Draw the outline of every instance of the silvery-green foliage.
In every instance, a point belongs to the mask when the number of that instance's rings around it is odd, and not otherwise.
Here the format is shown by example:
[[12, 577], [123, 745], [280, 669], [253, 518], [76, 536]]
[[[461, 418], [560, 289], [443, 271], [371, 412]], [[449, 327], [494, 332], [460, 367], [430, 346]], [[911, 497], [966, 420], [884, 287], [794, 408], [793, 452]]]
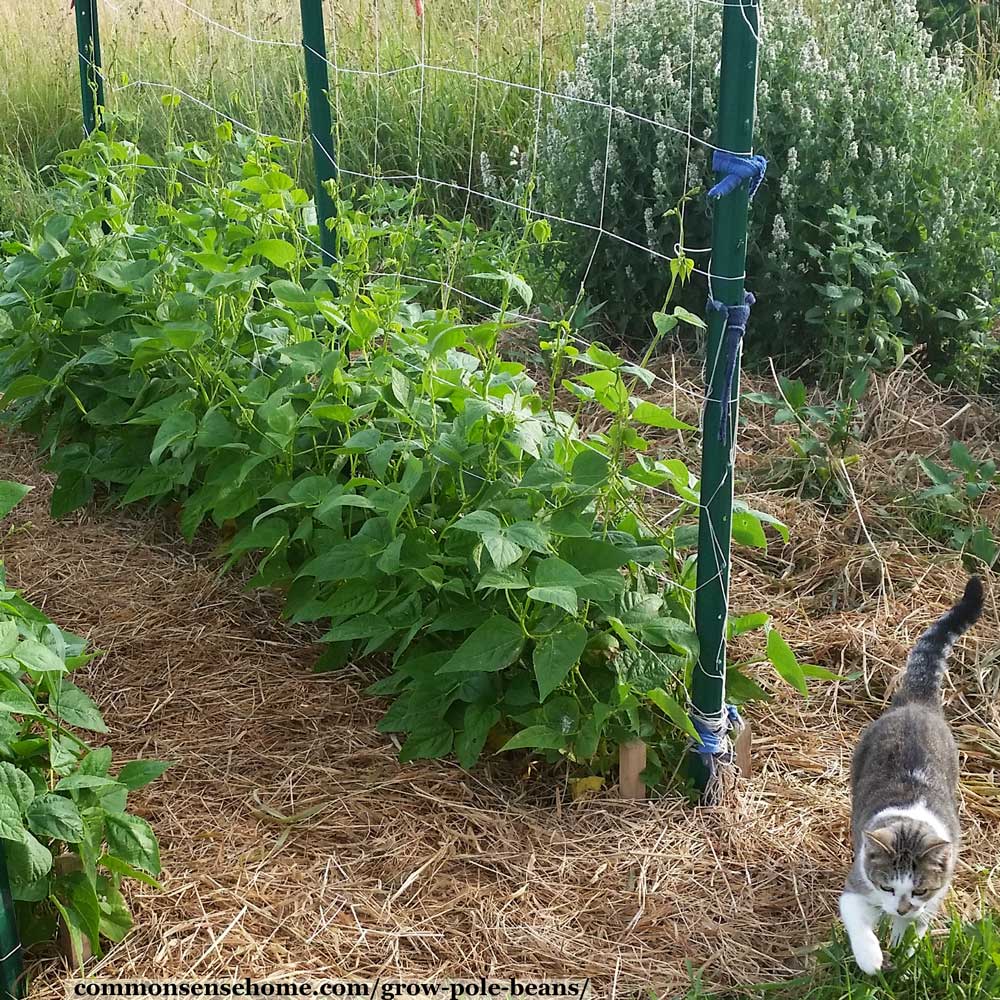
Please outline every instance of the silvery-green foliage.
[[[815, 349], [824, 332], [804, 325], [802, 317], [815, 300], [816, 269], [805, 244], [826, 244], [828, 209], [840, 203], [878, 216], [886, 246], [901, 255], [924, 300], [919, 313], [906, 318], [916, 341], [927, 345], [934, 361], [956, 354], [968, 330], [935, 314], [967, 305], [969, 292], [992, 300], [998, 291], [995, 209], [1000, 178], [1000, 146], [997, 135], [965, 95], [959, 54], [943, 58], [934, 53], [913, 1], [847, 0], [821, 6], [790, 0], [766, 4], [758, 99], [757, 150], [770, 158], [769, 174], [752, 207], [748, 270], [758, 301], [752, 338], [765, 350]], [[599, 21], [591, 12], [576, 66], [560, 80], [561, 93], [576, 100], [554, 100], [542, 135], [540, 196], [546, 211], [598, 228], [663, 254], [673, 254], [678, 235], [676, 220], [664, 217], [689, 187], [711, 184], [710, 149], [683, 134], [710, 141], [716, 116], [721, 23], [720, 8], [693, 0], [630, 0]], [[639, 321], [657, 306], [668, 279], [666, 263], [606, 234], [600, 239], [587, 286], [621, 320]], [[710, 221], [704, 199], [687, 207], [685, 244], [694, 248], [709, 246]], [[566, 241], [569, 251], [587, 265], [590, 233]], [[608, 133], [608, 103], [616, 109]]]

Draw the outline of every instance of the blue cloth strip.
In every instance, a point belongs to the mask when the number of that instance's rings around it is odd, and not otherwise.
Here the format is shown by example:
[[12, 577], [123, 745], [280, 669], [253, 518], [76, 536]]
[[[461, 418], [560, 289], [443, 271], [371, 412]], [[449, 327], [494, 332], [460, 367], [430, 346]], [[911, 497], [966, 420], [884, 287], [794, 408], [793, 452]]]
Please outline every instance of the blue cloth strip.
[[714, 756], [721, 754], [726, 747], [729, 730], [742, 723], [742, 719], [736, 706], [729, 703], [726, 707], [726, 715], [727, 725], [723, 731], [716, 731], [705, 723], [702, 719], [695, 717], [692, 721], [701, 741], [700, 746], [695, 747], [696, 752], [703, 755]]
[[748, 182], [749, 196], [752, 200], [763, 180], [768, 166], [766, 158], [760, 155], [742, 156], [717, 149], [713, 155], [713, 170], [724, 175], [708, 192], [708, 198], [720, 198], [736, 190], [744, 181]]
[[[726, 314], [725, 328], [723, 334], [723, 351], [726, 366], [723, 394], [719, 402], [721, 409], [718, 440], [725, 443], [728, 438], [729, 413], [732, 400], [732, 391], [740, 344], [745, 335], [751, 309], [756, 300], [752, 292], [746, 291], [743, 305], [728, 306], [710, 297], [707, 304], [708, 311]], [[708, 393], [711, 394], [711, 384]]]

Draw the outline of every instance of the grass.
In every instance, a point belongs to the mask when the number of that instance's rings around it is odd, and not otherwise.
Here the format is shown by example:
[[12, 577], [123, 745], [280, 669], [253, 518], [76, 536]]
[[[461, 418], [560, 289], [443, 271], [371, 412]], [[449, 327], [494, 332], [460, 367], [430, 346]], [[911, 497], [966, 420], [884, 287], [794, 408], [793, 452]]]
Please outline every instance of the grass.
[[[537, 114], [535, 93], [485, 80], [476, 85], [470, 73], [529, 87], [553, 88], [559, 71], [569, 68], [583, 29], [583, 0], [527, 0], [519, 5], [499, 0], [436, 0], [420, 25], [411, 0], [338, 0], [326, 7], [328, 56], [343, 72], [330, 71], [338, 128], [336, 140], [341, 165], [348, 171], [414, 174], [465, 184], [472, 170], [477, 187], [479, 151], [504, 160], [513, 146], [530, 147]], [[212, 108], [254, 128], [295, 139], [305, 138], [303, 65], [297, 6], [266, 0], [121, 0], [116, 9], [101, 3], [101, 35], [111, 111], [130, 120], [145, 149], [162, 150], [177, 135], [205, 135], [218, 119]], [[30, 219], [34, 207], [13, 196], [46, 170], [59, 152], [79, 142], [81, 125], [73, 17], [65, 8], [7, 5], [0, 12], [0, 135], [0, 226]], [[426, 64], [445, 67], [450, 72], [420, 71], [421, 50]], [[176, 107], [165, 106], [164, 96], [185, 94]], [[377, 70], [396, 72], [379, 80], [360, 72]], [[310, 172], [309, 157], [302, 157], [304, 175]]]
[[854, 964], [848, 941], [839, 932], [833, 943], [823, 952], [813, 970], [790, 981], [752, 986], [721, 994], [707, 991], [696, 977], [689, 993], [679, 1000], [993, 1000], [1000, 995], [1000, 922], [996, 914], [989, 913], [976, 921], [967, 923], [955, 916], [936, 934], [929, 935], [919, 943], [913, 955], [907, 956], [908, 943], [904, 942], [892, 957], [892, 968], [874, 977], [863, 975]]

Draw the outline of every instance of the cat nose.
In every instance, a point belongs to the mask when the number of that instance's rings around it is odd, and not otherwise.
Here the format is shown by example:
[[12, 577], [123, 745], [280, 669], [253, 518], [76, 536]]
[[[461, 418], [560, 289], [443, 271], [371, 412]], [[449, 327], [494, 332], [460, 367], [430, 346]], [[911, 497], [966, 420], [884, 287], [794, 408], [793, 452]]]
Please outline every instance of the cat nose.
[[899, 901], [897, 908], [898, 915], [906, 915], [911, 912], [914, 908], [911, 902], [905, 898]]

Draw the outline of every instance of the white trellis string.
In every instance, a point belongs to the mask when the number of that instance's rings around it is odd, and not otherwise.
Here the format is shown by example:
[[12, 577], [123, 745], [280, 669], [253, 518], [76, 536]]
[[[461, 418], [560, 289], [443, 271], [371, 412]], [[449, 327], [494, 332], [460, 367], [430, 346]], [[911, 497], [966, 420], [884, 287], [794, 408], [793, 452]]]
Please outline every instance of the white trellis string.
[[[759, 43], [763, 35], [763, 0], [756, 3], [760, 28], [754, 30], [743, 0], [690, 0], [690, 51], [687, 128], [683, 129], [614, 103], [617, 0], [610, 0], [610, 68], [607, 101], [594, 100], [575, 94], [559, 93], [543, 87], [545, 0], [540, 0], [538, 28], [538, 73], [534, 85], [483, 74], [479, 62], [479, 29], [482, 11], [477, 0], [475, 67], [471, 70], [430, 62], [427, 57], [427, 13], [419, 17], [419, 60], [387, 68], [382, 63], [380, 0], [374, 0], [375, 70], [341, 64], [334, 18], [332, 59], [308, 49], [323, 59], [333, 71], [338, 139], [336, 159], [340, 159], [340, 75], [375, 79], [375, 116], [371, 172], [336, 164], [343, 177], [374, 181], [412, 182], [464, 194], [463, 223], [468, 220], [473, 198], [594, 234], [594, 245], [579, 288], [582, 295], [599, 246], [604, 237], [665, 262], [695, 254], [711, 253], [711, 248], [691, 248], [675, 242], [672, 254], [664, 253], [605, 228], [612, 131], [618, 116], [685, 139], [684, 189], [688, 185], [693, 144], [714, 152], [722, 148], [693, 133], [693, 104], [696, 13], [699, 4], [718, 9], [736, 7]], [[533, 185], [526, 205], [474, 187], [473, 168], [477, 131], [479, 85], [484, 83], [534, 93], [535, 120], [531, 157], [532, 176], [537, 176], [544, 101], [574, 103], [595, 107], [608, 113], [598, 224], [537, 209]], [[427, 176], [423, 162], [427, 83], [429, 74], [461, 76], [476, 81], [469, 158], [464, 183]], [[410, 73], [419, 73], [415, 163], [412, 173], [384, 174], [380, 168], [381, 82]], [[120, 85], [107, 84], [111, 95], [144, 88], [171, 92], [249, 133], [268, 138], [272, 136], [178, 86], [151, 79], [140, 78]], [[182, 0], [169, 1], [204, 23], [208, 31], [219, 30], [246, 44], [298, 49], [301, 43], [278, 38], [262, 38], [219, 21]], [[404, 274], [402, 261], [396, 279], [441, 285], [446, 299], [451, 292], [486, 308], [497, 310], [498, 306], [454, 286], [455, 260], [443, 282]], [[720, 578], [729, 560], [709, 521], [716, 574], [701, 587]], [[746, 275], [713, 275], [711, 257], [705, 269], [694, 267], [692, 272], [706, 279], [711, 294], [712, 277], [741, 281]], [[548, 326], [544, 320], [507, 309], [504, 316], [540, 326]], [[721, 344], [714, 358], [705, 358], [704, 375], [708, 380], [722, 360]], [[664, 490], [638, 483], [644, 490], [670, 498], [675, 504], [679, 497]], [[309, 138], [276, 137], [287, 144], [306, 144]], [[572, 333], [568, 338], [584, 348], [590, 344]], [[176, 169], [173, 173], [197, 184], [197, 178]], [[119, 4], [103, 0], [111, 10], [121, 13]], [[745, 157], [754, 151], [721, 150]], [[734, 439], [730, 444], [732, 459], [737, 447]], [[654, 374], [656, 380], [670, 385], [666, 379]], [[681, 204], [682, 226], [686, 204]], [[305, 235], [306, 242], [315, 247], [315, 242]], [[706, 393], [706, 405], [715, 401]], [[251, 53], [251, 70], [257, 70]], [[326, 151], [325, 141], [316, 147]]]

